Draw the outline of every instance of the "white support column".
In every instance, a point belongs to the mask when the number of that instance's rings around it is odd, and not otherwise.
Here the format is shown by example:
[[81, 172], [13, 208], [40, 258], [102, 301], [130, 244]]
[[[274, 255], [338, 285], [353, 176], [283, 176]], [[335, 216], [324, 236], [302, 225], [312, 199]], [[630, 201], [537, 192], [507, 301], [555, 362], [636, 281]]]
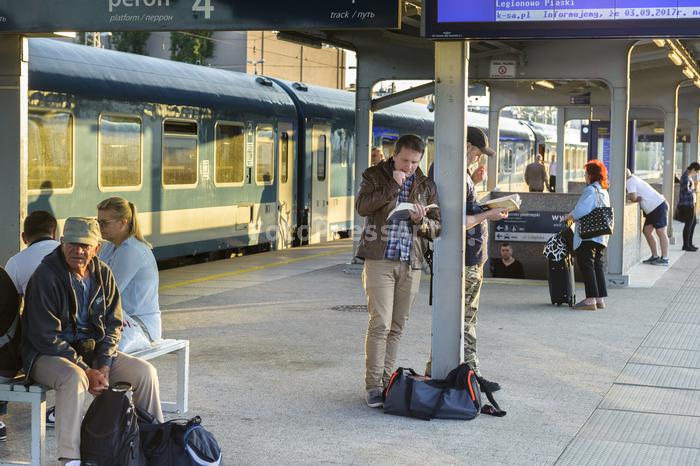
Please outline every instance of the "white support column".
[[563, 107], [557, 107], [557, 152], [556, 156], [557, 166], [557, 170], [555, 174], [556, 180], [555, 193], [564, 193], [566, 188], [565, 188], [567, 184], [564, 179], [565, 167], [565, 126], [567, 119], [567, 110]]
[[27, 194], [28, 130], [27, 126], [28, 114], [28, 43], [26, 38], [18, 35], [0, 35], [0, 110], [0, 140], [3, 146], [0, 176], [0, 185], [2, 189], [0, 197], [0, 210], [3, 214], [3, 220], [0, 224], [0, 236], [3, 240], [0, 246], [0, 264], [4, 265], [7, 259], [19, 251], [21, 246], [21, 225], [27, 210]]
[[[694, 119], [691, 122], [690, 136], [689, 159], [688, 164], [694, 162], [698, 162], [698, 137], [700, 125], [698, 123], [699, 110], [695, 110], [692, 114]], [[682, 167], [684, 170], [687, 166]]]
[[[362, 179], [362, 175], [369, 165], [370, 152], [372, 144], [372, 134], [373, 114], [371, 110], [373, 82], [364, 71], [361, 56], [358, 54], [357, 64], [356, 103], [355, 126], [355, 176], [354, 182], [355, 188], [354, 192], [357, 193]], [[362, 227], [364, 223], [364, 217], [357, 214], [356, 209], [355, 212], [353, 228], [353, 253], [352, 262], [355, 262], [356, 254], [360, 239]]]
[[627, 285], [628, 279], [622, 276], [623, 270], [623, 247], [625, 200], [625, 193], [628, 128], [629, 98], [629, 78], [626, 87], [612, 87], [610, 125], [611, 151], [610, 183], [609, 189], [611, 204], [614, 210], [615, 220], [615, 226], [614, 231], [610, 238], [607, 250], [609, 255], [608, 265], [609, 281], [618, 284]]
[[685, 143], [684, 143], [682, 151], [681, 167], [685, 168], [689, 165], [690, 147], [690, 143], [689, 141]]
[[[674, 197], [674, 175], [676, 147], [677, 117], [677, 108], [672, 111], [666, 111], [664, 122], [664, 141], [663, 145], [664, 149], [663, 181], [662, 194], [668, 202], [670, 206], [675, 206]], [[667, 229], [669, 240], [674, 245], [673, 232], [673, 222], [669, 222]]]
[[488, 135], [490, 146], [496, 150], [496, 155], [493, 157], [488, 157], [488, 167], [487, 190], [492, 192], [498, 183], [498, 170], [500, 158], [499, 139], [499, 126], [500, 108], [496, 108], [493, 106], [494, 96], [492, 92], [491, 97], [492, 106], [489, 110], [489, 120]]
[[466, 110], [468, 55], [469, 46], [467, 41], [441, 41], [435, 43], [435, 70], [436, 86], [435, 141], [436, 145], [435, 176], [438, 189], [443, 227], [440, 239], [435, 242], [434, 299], [432, 325], [432, 377], [442, 378], [463, 360], [464, 270], [465, 231], [463, 221], [466, 193], [465, 188]]

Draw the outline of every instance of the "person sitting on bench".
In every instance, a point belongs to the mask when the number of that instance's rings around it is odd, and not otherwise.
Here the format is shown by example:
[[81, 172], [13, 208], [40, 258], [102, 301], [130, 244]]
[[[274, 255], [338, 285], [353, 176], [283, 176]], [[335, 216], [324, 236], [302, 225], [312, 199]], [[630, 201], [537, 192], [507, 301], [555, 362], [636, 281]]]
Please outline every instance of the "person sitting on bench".
[[154, 367], [147, 362], [117, 351], [122, 323], [122, 312], [119, 293], [112, 273], [108, 266], [96, 258], [101, 237], [97, 220], [89, 218], [71, 217], [66, 220], [60, 247], [44, 258], [27, 285], [24, 311], [21, 319], [23, 336], [22, 351], [24, 370], [29, 382], [37, 382], [56, 390], [57, 457], [69, 466], [79, 465], [80, 451], [80, 431], [87, 394], [97, 395], [109, 387], [111, 382], [129, 382], [134, 388], [134, 404], [149, 412], [159, 422], [163, 422], [157, 373]]

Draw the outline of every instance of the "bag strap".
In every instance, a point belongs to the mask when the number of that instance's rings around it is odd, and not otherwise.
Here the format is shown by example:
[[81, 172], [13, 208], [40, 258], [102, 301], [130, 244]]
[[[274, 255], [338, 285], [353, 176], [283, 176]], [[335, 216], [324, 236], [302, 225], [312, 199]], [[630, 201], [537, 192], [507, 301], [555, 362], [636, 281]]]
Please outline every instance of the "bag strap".
[[480, 387], [482, 392], [486, 395], [491, 405], [486, 404], [481, 407], [481, 413], [498, 417], [503, 417], [507, 414], [506, 411], [503, 411], [495, 400], [492, 393], [488, 388], [484, 387]]
[[1, 348], [8, 344], [14, 337], [18, 328], [19, 324], [19, 315], [16, 315], [12, 323], [5, 334], [0, 337], [0, 348]]

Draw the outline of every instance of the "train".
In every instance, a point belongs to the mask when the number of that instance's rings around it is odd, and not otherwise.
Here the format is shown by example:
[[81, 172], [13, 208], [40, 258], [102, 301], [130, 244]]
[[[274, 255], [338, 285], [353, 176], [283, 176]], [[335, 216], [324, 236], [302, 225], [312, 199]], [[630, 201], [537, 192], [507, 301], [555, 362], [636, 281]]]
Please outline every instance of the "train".
[[[346, 91], [79, 45], [58, 40], [34, 38], [29, 40], [28, 210], [49, 210], [62, 222], [69, 216], [95, 216], [97, 202], [116, 195], [130, 199], [138, 208], [141, 227], [159, 261], [191, 256], [221, 257], [249, 248], [280, 249], [335, 240], [351, 232], [354, 216], [355, 159], [354, 94]], [[421, 168], [426, 172], [434, 158], [433, 115], [424, 105], [408, 102], [374, 113], [372, 142], [389, 155], [398, 136], [408, 133], [417, 134], [427, 142]], [[524, 164], [541, 144], [556, 144], [546, 132], [517, 120], [502, 118], [500, 127], [501, 185], [505, 179], [521, 183]], [[469, 123], [486, 129], [488, 119], [483, 114], [469, 113]]]

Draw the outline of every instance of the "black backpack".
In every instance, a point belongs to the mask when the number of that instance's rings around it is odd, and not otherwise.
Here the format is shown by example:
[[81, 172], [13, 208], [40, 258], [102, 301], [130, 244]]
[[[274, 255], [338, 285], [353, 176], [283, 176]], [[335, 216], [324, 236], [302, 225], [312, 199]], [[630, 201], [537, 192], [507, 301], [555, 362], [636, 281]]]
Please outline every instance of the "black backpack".
[[137, 407], [137, 410], [142, 446], [148, 466], [223, 466], [222, 451], [213, 435], [201, 426], [201, 419], [198, 415], [190, 419], [177, 419], [158, 424], [152, 416]]
[[130, 384], [118, 383], [96, 397], [90, 406], [82, 422], [81, 429], [81, 461], [82, 465], [99, 466], [146, 466], [146, 460], [141, 447], [139, 428], [135, 409], [130, 397], [131, 388]]
[[0, 268], [0, 375], [11, 378], [18, 372], [22, 365], [21, 356], [21, 330], [19, 314], [20, 308], [20, 297], [11, 279], [4, 269]]

